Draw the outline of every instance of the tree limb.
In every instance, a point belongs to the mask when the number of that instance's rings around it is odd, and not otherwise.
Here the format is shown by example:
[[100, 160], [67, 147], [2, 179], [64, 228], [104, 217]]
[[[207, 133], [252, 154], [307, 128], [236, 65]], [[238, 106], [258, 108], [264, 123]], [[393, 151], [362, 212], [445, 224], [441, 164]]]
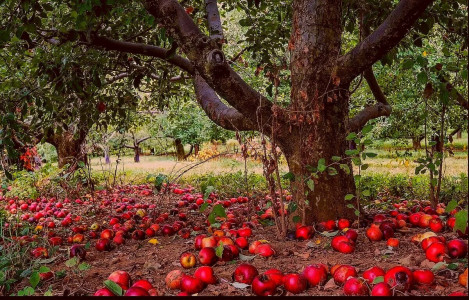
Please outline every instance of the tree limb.
[[201, 31], [184, 9], [176, 0], [145, 0], [145, 6], [147, 10], [172, 36], [206, 82], [212, 89], [240, 113], [251, 120], [257, 120], [262, 126], [266, 126], [272, 114], [272, 103], [266, 98], [249, 86], [229, 65], [226, 60], [223, 52], [219, 48], [216, 42], [205, 35]]
[[221, 21], [219, 11], [218, 12], [217, 0], [205, 0], [205, 9], [206, 9], [208, 25], [210, 34], [210, 38], [214, 39], [215, 40], [219, 43], [223, 43], [224, 36], [223, 35], [223, 30]]
[[453, 90], [454, 90], [453, 95], [454, 95], [456, 99], [455, 99], [458, 105], [466, 109], [467, 110], [469, 110], [469, 105], [468, 100], [463, 97], [454, 87], [451, 83], [450, 83], [441, 75], [439, 75], [439, 80], [443, 83], [447, 83], [446, 87], [449, 92], [450, 90], [450, 95]]
[[86, 41], [92, 45], [95, 46], [101, 47], [107, 50], [112, 50], [136, 54], [146, 55], [159, 58], [168, 62], [186, 71], [191, 74], [195, 73], [194, 72], [194, 68], [191, 62], [187, 59], [177, 55], [174, 55], [170, 57], [166, 57], [167, 53], [169, 50], [162, 48], [150, 45], [139, 43], [135, 43], [117, 40], [106, 37], [93, 34]]
[[138, 145], [143, 142], [151, 138], [151, 136], [149, 136], [138, 140], [136, 140], [136, 144]]
[[357, 76], [384, 56], [401, 41], [414, 24], [417, 19], [422, 15], [425, 10], [434, 0], [401, 0], [396, 7], [378, 28], [350, 51], [339, 59], [336, 75], [341, 79], [341, 82], [350, 82]]
[[235, 109], [227, 106], [220, 100], [215, 92], [205, 81], [199, 74], [194, 77], [194, 87], [197, 101], [209, 118], [218, 125], [228, 130], [236, 130], [243, 131], [256, 130], [255, 124], [245, 117]]
[[366, 80], [368, 84], [373, 95], [378, 102], [383, 104], [385, 105], [389, 105], [387, 101], [386, 97], [382, 91], [375, 77], [371, 66], [365, 70], [364, 73], [364, 77]]
[[369, 120], [383, 116], [389, 116], [391, 112], [391, 105], [386, 105], [382, 103], [378, 103], [376, 104], [365, 108], [349, 121], [349, 132], [353, 132], [361, 130], [363, 127]]

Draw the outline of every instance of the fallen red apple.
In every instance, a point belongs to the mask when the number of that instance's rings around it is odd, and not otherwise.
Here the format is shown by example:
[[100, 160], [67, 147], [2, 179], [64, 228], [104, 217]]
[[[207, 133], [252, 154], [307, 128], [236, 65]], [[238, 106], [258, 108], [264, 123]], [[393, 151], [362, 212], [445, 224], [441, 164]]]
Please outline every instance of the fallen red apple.
[[244, 237], [239, 237], [235, 240], [235, 244], [240, 248], [243, 249], [247, 249], [249, 245], [249, 244], [246, 238]]
[[94, 296], [117, 296], [113, 294], [109, 289], [105, 288], [103, 288], [99, 289], [99, 290], [95, 292]]
[[343, 284], [350, 277], [357, 277], [357, 273], [355, 268], [353, 266], [347, 265], [340, 265], [333, 273], [334, 282], [339, 285]]
[[100, 239], [96, 242], [95, 247], [98, 251], [107, 251], [111, 250], [111, 245], [109, 240], [107, 239]]
[[189, 294], [193, 294], [198, 293], [202, 291], [204, 287], [204, 282], [197, 278], [191, 276], [185, 275], [183, 275], [181, 281], [181, 290]]
[[339, 219], [338, 222], [338, 227], [341, 231], [342, 230], [346, 228], [349, 228], [350, 227], [350, 223], [349, 220], [345, 219]]
[[130, 276], [127, 272], [119, 270], [117, 271], [115, 271], [109, 275], [108, 280], [110, 280], [116, 283], [124, 290], [128, 290], [130, 285]]
[[369, 284], [372, 284], [375, 279], [375, 278], [386, 275], [385, 274], [385, 272], [382, 268], [375, 266], [364, 271], [362, 277], [366, 280], [367, 280]]
[[314, 234], [314, 230], [312, 226], [301, 226], [297, 228], [295, 233], [296, 239], [302, 240], [306, 240], [311, 238], [313, 235]]
[[346, 254], [352, 253], [355, 249], [355, 243], [351, 240], [349, 239], [345, 236], [337, 236], [332, 239], [331, 244], [332, 248], [337, 251]]
[[370, 241], [381, 241], [383, 238], [383, 232], [377, 226], [373, 226], [369, 228], [368, 228], [366, 232], [366, 235]]
[[206, 284], [216, 284], [218, 281], [217, 277], [214, 274], [212, 267], [208, 266], [203, 266], [201, 267], [200, 267], [195, 271], [194, 276], [195, 277], [199, 279]]
[[150, 295], [147, 290], [144, 289], [140, 287], [131, 287], [125, 292], [124, 296], [150, 296]]
[[182, 253], [180, 257], [180, 262], [181, 266], [187, 269], [190, 268], [194, 267], [196, 263], [196, 259], [195, 255], [189, 252], [184, 252], [186, 253]]
[[232, 276], [232, 277], [234, 281], [246, 284], [251, 284], [255, 277], [259, 275], [258, 270], [253, 266], [249, 264], [243, 263], [238, 266], [235, 270]]
[[320, 264], [314, 264], [306, 267], [303, 272], [303, 275], [306, 279], [311, 287], [317, 286], [318, 285], [322, 285], [326, 282], [327, 278], [327, 270], [325, 266]]
[[344, 285], [343, 290], [345, 295], [352, 296], [363, 296], [368, 295], [369, 291], [367, 286], [364, 280], [358, 278], [352, 277], [347, 280]]
[[255, 250], [255, 254], [257, 254], [264, 257], [269, 257], [275, 255], [275, 251], [271, 246], [270, 244], [259, 244]]
[[201, 264], [204, 265], [210, 266], [216, 263], [218, 259], [217, 255], [216, 257], [216, 252], [214, 248], [210, 247], [205, 247], [200, 250], [198, 257]]
[[305, 277], [304, 278], [302, 274], [291, 273], [293, 274], [288, 274], [284, 275], [283, 279], [283, 283], [286, 290], [294, 294], [298, 294], [301, 293], [306, 290], [308, 283], [308, 282]]
[[425, 253], [427, 259], [433, 262], [439, 262], [444, 260], [447, 252], [447, 248], [446, 248], [445, 244], [444, 244], [440, 242], [439, 242], [431, 244], [426, 250]]
[[349, 239], [355, 242], [356, 242], [356, 241], [358, 237], [358, 233], [354, 230], [350, 229], [345, 232], [345, 236]]
[[435, 277], [432, 271], [428, 270], [415, 270], [413, 273], [413, 277], [414, 281], [418, 284], [425, 285], [430, 285], [434, 282], [435, 278]]
[[268, 275], [262, 275], [255, 277], [252, 283], [252, 291], [255, 295], [260, 296], [270, 296], [274, 295], [277, 289], [277, 285], [275, 281]]
[[376, 284], [373, 288], [371, 294], [373, 296], [392, 296], [392, 292], [391, 289], [387, 283], [383, 282]]
[[466, 257], [468, 247], [465, 241], [458, 239], [454, 239], [456, 240], [452, 240], [447, 243], [448, 253], [451, 258], [461, 258]]
[[262, 274], [268, 276], [270, 279], [274, 281], [277, 286], [279, 286], [283, 284], [283, 279], [284, 275], [280, 270], [276, 269], [270, 269], [266, 271]]
[[391, 288], [395, 288], [402, 291], [409, 290], [413, 282], [413, 275], [411, 271], [407, 268], [402, 266], [396, 266], [387, 271], [384, 277], [384, 282], [388, 284]]
[[166, 277], [165, 280], [166, 286], [170, 289], [174, 290], [175, 289], [180, 289], [181, 287], [181, 281], [182, 277], [184, 274], [182, 271], [178, 270], [174, 270], [170, 272], [169, 272]]
[[154, 288], [150, 282], [142, 279], [135, 282], [132, 286], [133, 287], [137, 287], [142, 288], [148, 292]]

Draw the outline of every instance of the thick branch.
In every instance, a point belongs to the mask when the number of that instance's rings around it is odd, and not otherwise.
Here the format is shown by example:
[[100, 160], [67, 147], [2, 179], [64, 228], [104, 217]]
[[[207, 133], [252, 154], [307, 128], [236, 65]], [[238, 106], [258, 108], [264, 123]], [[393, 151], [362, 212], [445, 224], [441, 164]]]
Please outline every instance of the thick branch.
[[376, 105], [370, 106], [365, 108], [349, 121], [349, 132], [355, 132], [361, 130], [363, 127], [369, 120], [383, 116], [389, 116], [391, 112], [391, 105], [386, 105], [382, 103], [377, 103]]
[[205, 0], [205, 4], [207, 15], [207, 19], [209, 27], [210, 37], [220, 43], [224, 40], [223, 34], [223, 30], [221, 21], [220, 16], [217, 5], [217, 0]]
[[388, 105], [388, 103], [386, 97], [382, 91], [375, 77], [371, 66], [364, 71], [364, 76], [375, 98], [378, 102], [383, 104]]
[[193, 74], [194, 70], [193, 66], [189, 60], [180, 56], [176, 55], [170, 56], [172, 57], [167, 57], [167, 53], [169, 50], [162, 48], [150, 45], [121, 41], [97, 35], [92, 35], [87, 41], [95, 46], [101, 47], [107, 50], [112, 50], [136, 54], [146, 55], [159, 58], [165, 60], [174, 65], [186, 71], [191, 74]]
[[151, 138], [150, 136], [137, 140], [136, 141], [136, 145], [138, 145], [143, 142]]
[[451, 92], [453, 92], [456, 99], [458, 105], [459, 105], [467, 110], [469, 110], [469, 105], [468, 100], [463, 97], [454, 87], [451, 83], [450, 83], [441, 75], [440, 74], [439, 79], [442, 83], [447, 83], [446, 87], [448, 91], [450, 91], [450, 94], [452, 94]]
[[206, 82], [219, 95], [238, 111], [246, 117], [252, 120], [258, 120], [262, 127], [268, 127], [268, 122], [272, 114], [272, 103], [266, 98], [252, 88], [229, 66], [222, 51], [218, 49], [218, 45], [215, 41], [204, 35], [184, 9], [176, 0], [146, 0], [145, 6], [148, 12], [153, 15], [156, 19], [167, 31], [171, 32], [172, 36]]
[[337, 72], [337, 76], [341, 78], [341, 82], [350, 82], [357, 76], [384, 56], [401, 41], [414, 24], [417, 19], [422, 15], [425, 10], [434, 0], [401, 0], [394, 10], [390, 14], [382, 24], [371, 34], [367, 37], [348, 53], [339, 59], [339, 63]]
[[228, 130], [235, 130], [244, 131], [255, 130], [256, 128], [255, 124], [246, 118], [235, 109], [227, 106], [222, 102], [220, 100], [215, 92], [204, 80], [200, 75], [196, 75], [194, 79], [194, 87], [197, 101], [210, 119], [219, 126]]

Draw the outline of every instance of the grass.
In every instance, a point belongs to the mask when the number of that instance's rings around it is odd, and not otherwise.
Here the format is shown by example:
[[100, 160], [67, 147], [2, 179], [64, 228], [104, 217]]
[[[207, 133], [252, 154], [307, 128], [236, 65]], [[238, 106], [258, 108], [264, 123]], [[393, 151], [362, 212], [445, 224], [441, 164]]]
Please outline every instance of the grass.
[[[213, 159], [199, 165], [195, 162], [184, 161], [180, 162], [176, 161], [173, 157], [156, 156], [142, 156], [140, 163], [134, 163], [132, 157], [123, 157], [118, 167], [118, 171], [127, 176], [129, 180], [133, 177], [137, 177], [161, 173], [168, 175], [176, 175], [191, 167], [182, 177], [209, 173], [214, 174], [223, 174], [239, 172], [244, 172], [244, 160], [229, 157]], [[423, 155], [423, 151], [415, 152], [410, 152], [413, 156], [405, 156], [403, 151], [398, 151], [392, 152], [380, 150], [373, 150], [379, 155], [375, 158], [368, 158], [365, 162], [369, 164], [369, 168], [365, 171], [365, 175], [374, 173], [394, 175], [399, 174], [413, 176], [415, 171], [417, 157]], [[446, 157], [443, 166], [443, 172], [444, 176], [458, 176], [462, 173], [467, 174], [467, 152], [457, 152], [454, 156]], [[112, 164], [105, 166], [102, 158], [95, 158], [91, 159], [91, 165], [94, 173], [114, 173], [116, 157], [111, 157]], [[262, 174], [263, 171], [261, 162], [248, 159], [247, 164], [248, 173]], [[286, 173], [288, 169], [287, 165], [284, 163], [280, 165], [280, 173]]]

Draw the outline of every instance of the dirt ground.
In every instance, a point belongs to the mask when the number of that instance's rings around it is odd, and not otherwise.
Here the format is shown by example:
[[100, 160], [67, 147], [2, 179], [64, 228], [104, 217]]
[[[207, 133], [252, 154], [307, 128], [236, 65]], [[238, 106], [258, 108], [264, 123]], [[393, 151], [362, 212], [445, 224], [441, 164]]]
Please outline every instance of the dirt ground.
[[[103, 283], [112, 271], [121, 270], [129, 272], [133, 281], [144, 279], [149, 280], [163, 295], [176, 295], [179, 290], [170, 290], [166, 287], [164, 279], [169, 272], [176, 269], [182, 270], [187, 274], [193, 274], [196, 268], [185, 270], [180, 266], [179, 259], [180, 254], [186, 251], [193, 252], [197, 257], [198, 251], [194, 247], [194, 235], [185, 240], [177, 235], [168, 237], [156, 236], [160, 244], [155, 245], [148, 243], [148, 238], [142, 241], [126, 239], [126, 243], [109, 252], [98, 252], [94, 246], [96, 240], [90, 240], [91, 246], [87, 253], [86, 262], [91, 265], [90, 269], [83, 272], [74, 271], [64, 265], [68, 257], [69, 245], [60, 246], [58, 258], [47, 266], [53, 271], [67, 270], [67, 276], [60, 279], [53, 279], [36, 289], [36, 295], [42, 295], [50, 286], [54, 295], [91, 295], [104, 286]], [[400, 242], [399, 248], [387, 252], [386, 241], [370, 242], [364, 234], [366, 228], [357, 229], [359, 235], [355, 251], [351, 254], [344, 254], [334, 251], [330, 246], [331, 237], [326, 237], [316, 233], [312, 239], [307, 241], [278, 241], [276, 237], [275, 226], [264, 227], [260, 226], [252, 230], [254, 235], [249, 238], [249, 242], [256, 240], [268, 240], [276, 251], [276, 256], [269, 258], [256, 257], [250, 262], [258, 269], [260, 274], [270, 268], [276, 268], [286, 273], [301, 272], [308, 264], [323, 263], [330, 267], [336, 264], [348, 264], [356, 267], [359, 275], [369, 267], [378, 266], [386, 270], [397, 265], [408, 266], [411, 270], [420, 269], [431, 269], [435, 264], [425, 259], [425, 255], [421, 247], [410, 242], [412, 235], [426, 231], [419, 228], [410, 228], [410, 233], [395, 233]], [[468, 291], [458, 283], [458, 277], [467, 267], [467, 259], [460, 261], [457, 270], [442, 269], [436, 272], [436, 283], [429, 287], [413, 288], [409, 293], [394, 292], [398, 295], [433, 295], [442, 296], [457, 291]], [[227, 263], [219, 262], [213, 266], [216, 275], [220, 280], [218, 284], [207, 286], [199, 295], [217, 296], [252, 295], [250, 288], [240, 289], [231, 285], [231, 276], [235, 268], [244, 261], [237, 260]], [[91, 206], [73, 204], [66, 205], [73, 214], [81, 215], [83, 218], [81, 223], [89, 225], [93, 223], [108, 224], [111, 217], [116, 214], [111, 208], [99, 209], [92, 213]], [[128, 194], [124, 197], [134, 198], [137, 203], [159, 203], [154, 212], [148, 208], [147, 212], [156, 216], [160, 213], [169, 211], [179, 199], [181, 195], [173, 195], [164, 201], [160, 197]], [[300, 295], [343, 295], [342, 288], [334, 284], [329, 274], [327, 285], [320, 287], [310, 288]], [[194, 224], [202, 224], [206, 218], [203, 214], [197, 211], [189, 211], [187, 207], [180, 210], [187, 212], [188, 221]], [[442, 234], [448, 240], [456, 238], [456, 234], [446, 231]], [[165, 223], [171, 224], [179, 218], [171, 215]], [[236, 204], [229, 208], [233, 211], [248, 204]], [[25, 280], [14, 288], [18, 290], [29, 283]], [[242, 250], [242, 254], [252, 256], [247, 250]], [[278, 294], [290, 294], [279, 289]], [[248, 221], [248, 216], [243, 217], [242, 221]], [[94, 202], [100, 202], [98, 197]]]

